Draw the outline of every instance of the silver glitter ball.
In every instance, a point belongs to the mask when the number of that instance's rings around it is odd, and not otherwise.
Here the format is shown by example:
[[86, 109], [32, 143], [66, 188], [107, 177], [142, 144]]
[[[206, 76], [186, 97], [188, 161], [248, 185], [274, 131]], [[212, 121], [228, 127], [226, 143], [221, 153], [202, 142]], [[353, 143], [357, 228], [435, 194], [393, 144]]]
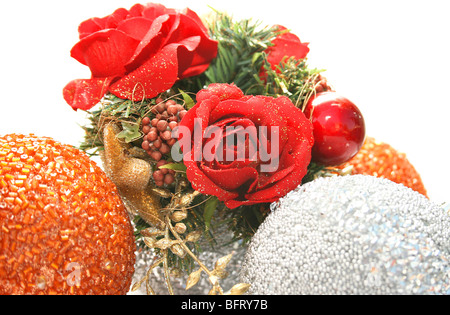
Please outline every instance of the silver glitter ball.
[[255, 234], [246, 253], [240, 277], [242, 282], [251, 283], [249, 294], [299, 294], [351, 295], [450, 294], [450, 219], [449, 210], [433, 203], [422, 195], [402, 185], [383, 179], [370, 176], [355, 175], [341, 177], [321, 178], [297, 188], [272, 206], [272, 211]]

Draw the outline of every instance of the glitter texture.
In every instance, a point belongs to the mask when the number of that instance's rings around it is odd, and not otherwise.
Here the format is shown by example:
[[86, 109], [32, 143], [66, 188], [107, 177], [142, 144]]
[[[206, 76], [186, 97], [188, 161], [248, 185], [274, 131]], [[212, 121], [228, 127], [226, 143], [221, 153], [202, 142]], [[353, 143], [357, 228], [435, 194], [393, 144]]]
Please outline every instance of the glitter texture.
[[134, 215], [138, 214], [150, 224], [157, 225], [161, 223], [161, 216], [159, 211], [161, 207], [159, 198], [151, 192], [150, 179], [152, 172], [152, 166], [144, 160], [132, 157], [128, 152], [132, 148], [129, 144], [120, 142], [116, 135], [120, 130], [116, 124], [110, 123], [104, 127], [103, 134], [104, 146], [105, 150], [101, 156], [103, 165], [107, 175], [117, 187], [122, 198], [129, 212]]
[[359, 153], [348, 162], [341, 167], [353, 166], [353, 174], [370, 175], [378, 177], [386, 178], [397, 183], [402, 184], [426, 196], [427, 196], [426, 190], [419, 174], [414, 167], [409, 161], [404, 153], [400, 153], [388, 144], [377, 141], [373, 138], [367, 137]]
[[63, 145], [49, 138], [18, 135], [0, 136], [0, 294], [97, 294], [125, 294], [129, 289], [134, 269], [136, 246], [134, 242], [133, 229], [127, 213], [114, 185], [100, 168], [84, 153], [68, 145]]
[[249, 294], [450, 294], [450, 217], [448, 211], [431, 202], [424, 196], [404, 186], [385, 179], [361, 175], [321, 178], [297, 188], [277, 203], [272, 204], [272, 212], [260, 227], [252, 240], [246, 255], [241, 274], [241, 281], [252, 284]]

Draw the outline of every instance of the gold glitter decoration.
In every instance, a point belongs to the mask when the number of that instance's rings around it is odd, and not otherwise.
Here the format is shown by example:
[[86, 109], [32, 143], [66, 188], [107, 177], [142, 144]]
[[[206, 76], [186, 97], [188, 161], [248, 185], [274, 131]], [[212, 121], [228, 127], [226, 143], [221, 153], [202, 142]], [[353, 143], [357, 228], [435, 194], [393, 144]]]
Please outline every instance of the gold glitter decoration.
[[120, 128], [115, 123], [110, 123], [103, 128], [104, 152], [104, 167], [110, 179], [121, 189], [144, 190], [148, 185], [152, 172], [152, 168], [149, 163], [141, 159], [135, 158], [129, 153], [131, 149], [131, 145], [121, 141], [115, 136], [120, 132]]
[[428, 197], [426, 190], [419, 174], [414, 167], [408, 160], [405, 154], [397, 151], [388, 144], [377, 141], [371, 137], [367, 137], [359, 153], [353, 158], [342, 166], [339, 168], [353, 167], [352, 174], [370, 175], [373, 176], [388, 179], [396, 183], [402, 184]]
[[159, 226], [163, 223], [160, 211], [161, 206], [159, 197], [151, 191], [152, 187], [150, 180], [152, 172], [152, 167], [150, 163], [144, 160], [133, 157], [130, 153], [132, 147], [128, 144], [120, 141], [116, 135], [120, 132], [120, 128], [114, 123], [110, 123], [103, 128], [104, 153], [101, 155], [106, 174], [117, 187], [129, 211], [135, 215], [137, 214], [148, 223], [155, 226]]

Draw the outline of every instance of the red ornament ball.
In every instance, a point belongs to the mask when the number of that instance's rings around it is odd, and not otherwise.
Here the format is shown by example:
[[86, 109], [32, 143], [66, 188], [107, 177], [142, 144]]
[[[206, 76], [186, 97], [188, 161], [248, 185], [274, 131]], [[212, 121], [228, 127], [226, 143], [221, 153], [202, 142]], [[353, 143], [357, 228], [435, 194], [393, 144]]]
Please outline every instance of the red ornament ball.
[[312, 161], [321, 164], [329, 166], [339, 165], [349, 160], [357, 154], [364, 142], [365, 136], [365, 124], [364, 119], [360, 111], [356, 105], [346, 98], [341, 96], [335, 92], [323, 92], [318, 94], [309, 101], [305, 108], [305, 116], [310, 119], [313, 125], [314, 139], [315, 142], [312, 151]]
[[0, 295], [19, 294], [43, 295], [60, 294], [64, 295], [105, 294], [109, 295], [126, 294], [129, 290], [134, 270], [136, 247], [131, 223], [116, 188], [101, 169], [84, 153], [68, 145], [62, 144], [50, 138], [12, 134], [0, 137]]

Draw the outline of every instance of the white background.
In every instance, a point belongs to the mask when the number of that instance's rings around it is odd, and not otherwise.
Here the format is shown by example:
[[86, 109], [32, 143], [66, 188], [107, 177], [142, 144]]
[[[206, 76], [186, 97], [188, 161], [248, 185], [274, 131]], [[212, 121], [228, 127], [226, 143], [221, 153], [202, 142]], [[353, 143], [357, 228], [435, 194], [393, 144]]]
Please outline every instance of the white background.
[[[302, 0], [288, 1], [257, 1], [239, 0], [177, 1], [161, 1], [166, 7], [179, 8], [189, 7], [201, 15], [212, 11], [209, 7], [232, 14], [236, 19], [249, 18], [260, 21], [265, 25], [281, 24], [289, 28], [305, 42], [310, 42], [309, 65], [327, 70], [324, 74], [337, 91], [356, 103], [365, 117], [368, 135], [390, 144], [398, 150], [405, 153], [421, 175], [431, 199], [437, 202], [450, 201], [447, 195], [450, 176], [449, 155], [450, 115], [449, 80], [450, 60], [450, 28], [448, 0], [408, 1], [399, 0], [359, 1]], [[84, 136], [79, 124], [87, 123], [84, 114], [72, 110], [62, 98], [62, 88], [72, 79], [90, 77], [89, 69], [70, 57], [70, 50], [78, 39], [77, 29], [80, 22], [91, 17], [108, 15], [119, 7], [130, 8], [137, 0], [58, 0], [1, 1], [0, 36], [0, 134], [17, 133], [34, 133], [41, 136], [49, 136], [67, 144], [78, 145]]]

